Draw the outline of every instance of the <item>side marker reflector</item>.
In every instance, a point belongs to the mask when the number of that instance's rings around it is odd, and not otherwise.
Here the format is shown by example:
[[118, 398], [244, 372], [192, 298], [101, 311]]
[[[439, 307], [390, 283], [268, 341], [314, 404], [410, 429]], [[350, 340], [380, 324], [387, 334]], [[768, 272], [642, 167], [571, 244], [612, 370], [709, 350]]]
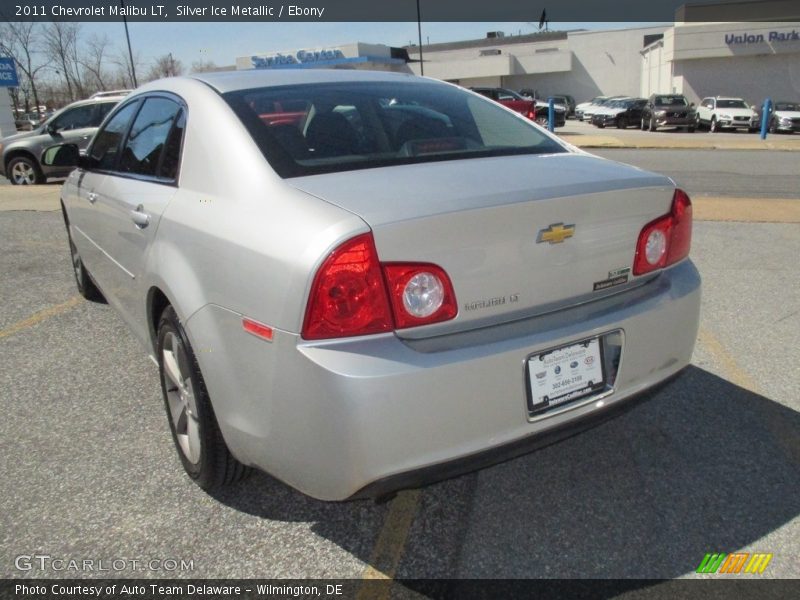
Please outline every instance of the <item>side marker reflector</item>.
[[248, 318], [244, 317], [242, 319], [242, 324], [245, 331], [255, 336], [271, 342], [273, 339], [273, 328]]

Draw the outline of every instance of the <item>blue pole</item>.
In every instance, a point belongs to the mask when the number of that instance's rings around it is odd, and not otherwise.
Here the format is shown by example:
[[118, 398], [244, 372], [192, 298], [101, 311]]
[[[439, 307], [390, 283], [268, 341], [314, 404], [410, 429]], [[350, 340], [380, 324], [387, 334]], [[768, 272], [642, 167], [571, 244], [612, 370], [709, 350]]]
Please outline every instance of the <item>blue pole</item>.
[[555, 117], [554, 100], [553, 98], [548, 98], [548, 130], [553, 133], [554, 129]]
[[772, 102], [770, 98], [766, 98], [763, 104], [762, 109], [762, 115], [760, 137], [762, 140], [766, 139], [768, 128], [769, 118], [772, 106]]

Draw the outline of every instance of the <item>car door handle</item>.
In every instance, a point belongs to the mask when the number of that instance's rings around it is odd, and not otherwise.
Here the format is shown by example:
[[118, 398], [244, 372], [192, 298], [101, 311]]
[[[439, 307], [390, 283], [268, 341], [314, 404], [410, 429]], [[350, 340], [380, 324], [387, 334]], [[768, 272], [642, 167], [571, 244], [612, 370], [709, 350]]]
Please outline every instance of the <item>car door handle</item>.
[[139, 205], [136, 209], [131, 211], [131, 218], [138, 228], [144, 228], [148, 226], [150, 222], [150, 215], [144, 211], [143, 205]]
[[98, 197], [96, 193], [92, 192], [91, 192], [87, 194], [87, 199], [91, 204], [95, 203]]

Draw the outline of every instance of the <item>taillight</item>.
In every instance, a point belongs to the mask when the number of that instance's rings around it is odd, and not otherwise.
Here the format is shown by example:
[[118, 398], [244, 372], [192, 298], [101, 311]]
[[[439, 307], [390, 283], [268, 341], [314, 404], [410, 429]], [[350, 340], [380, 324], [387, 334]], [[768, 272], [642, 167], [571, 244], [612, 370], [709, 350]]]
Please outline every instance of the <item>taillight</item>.
[[395, 319], [396, 328], [403, 328], [429, 324], [454, 318], [457, 313], [457, 307], [451, 282], [445, 271], [436, 265], [411, 263], [407, 264], [387, 263], [384, 267]]
[[535, 120], [536, 116], [536, 112], [534, 107], [530, 108], [527, 114], [527, 118], [529, 118], [531, 120]]
[[692, 209], [691, 202], [687, 194], [678, 188], [674, 194], [671, 212], [655, 220], [646, 225], [641, 232], [637, 244], [633, 270], [633, 275], [641, 275], [676, 263], [688, 256], [691, 243], [692, 217]]
[[329, 255], [320, 267], [314, 279], [310, 293], [302, 333], [303, 339], [314, 340], [372, 334], [448, 320], [457, 316], [457, 305], [451, 282], [445, 271], [436, 265], [419, 263], [380, 263], [371, 233], [367, 233], [346, 241]]
[[333, 251], [320, 267], [314, 279], [309, 297], [302, 334], [304, 338], [309, 340], [361, 335], [392, 331], [393, 323], [389, 302], [377, 254], [371, 234], [366, 233], [347, 241]]

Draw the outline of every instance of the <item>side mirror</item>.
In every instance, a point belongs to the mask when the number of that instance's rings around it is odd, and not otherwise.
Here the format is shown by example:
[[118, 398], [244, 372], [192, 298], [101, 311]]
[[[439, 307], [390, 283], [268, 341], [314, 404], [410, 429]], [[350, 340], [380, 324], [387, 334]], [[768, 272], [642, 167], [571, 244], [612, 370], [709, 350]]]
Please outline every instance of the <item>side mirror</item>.
[[58, 130], [53, 122], [46, 125], [46, 132], [52, 136], [56, 136], [58, 134]]
[[78, 146], [75, 144], [60, 144], [46, 149], [42, 154], [41, 163], [47, 166], [60, 167], [77, 167], [81, 161], [81, 158]]
[[689, 106], [690, 108], [694, 108], [696, 106], [694, 102], [691, 102]]

